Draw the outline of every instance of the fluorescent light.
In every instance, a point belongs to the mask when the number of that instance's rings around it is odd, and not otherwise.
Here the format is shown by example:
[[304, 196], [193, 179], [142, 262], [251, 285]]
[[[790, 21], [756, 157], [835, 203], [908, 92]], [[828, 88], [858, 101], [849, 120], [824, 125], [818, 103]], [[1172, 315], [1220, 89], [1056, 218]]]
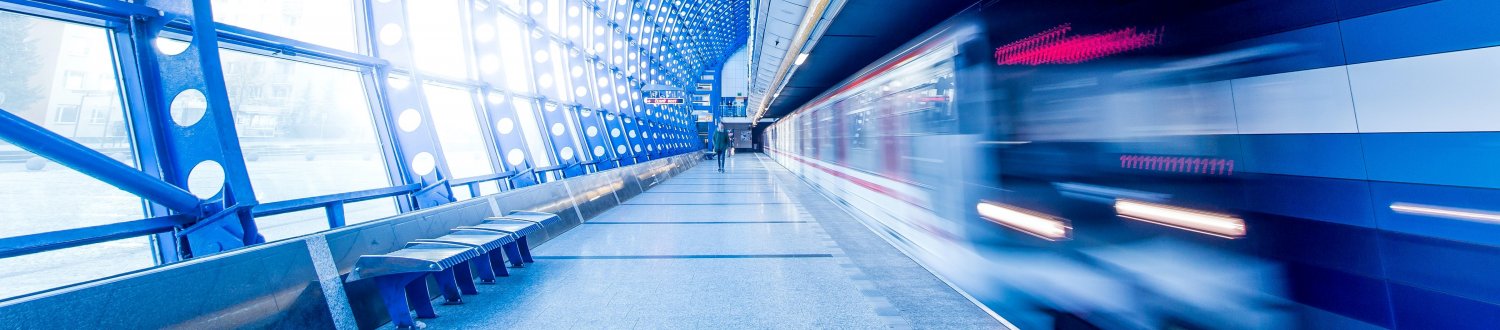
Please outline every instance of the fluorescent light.
[[1120, 216], [1130, 219], [1143, 221], [1195, 232], [1232, 239], [1242, 237], [1246, 234], [1245, 222], [1232, 216], [1164, 205], [1124, 199], [1117, 199], [1115, 205], [1116, 211]]
[[1031, 211], [993, 202], [982, 202], [976, 205], [979, 214], [984, 218], [998, 224], [1047, 240], [1064, 240], [1070, 238], [1071, 228], [1062, 220], [1035, 214]]
[[1500, 212], [1435, 206], [1398, 202], [1390, 205], [1389, 208], [1398, 213], [1422, 215], [1490, 223], [1500, 224]]
[[794, 65], [802, 65], [806, 60], [809, 55], [808, 53], [801, 53], [803, 54], [799, 54], [794, 63]]

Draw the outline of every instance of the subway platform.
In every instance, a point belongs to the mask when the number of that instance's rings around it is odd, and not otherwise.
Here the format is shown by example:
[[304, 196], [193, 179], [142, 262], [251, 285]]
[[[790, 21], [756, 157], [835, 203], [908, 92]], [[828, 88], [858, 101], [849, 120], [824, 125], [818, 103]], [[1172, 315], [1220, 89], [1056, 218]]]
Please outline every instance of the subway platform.
[[512, 271], [511, 278], [483, 287], [460, 306], [438, 306], [439, 318], [422, 320], [429, 328], [612, 329], [658, 329], [833, 328], [856, 329], [889, 328], [995, 329], [1003, 327], [996, 319], [872, 232], [849, 214], [761, 154], [744, 154], [729, 158], [726, 173], [717, 172], [715, 161], [703, 162], [534, 249], [537, 262]]

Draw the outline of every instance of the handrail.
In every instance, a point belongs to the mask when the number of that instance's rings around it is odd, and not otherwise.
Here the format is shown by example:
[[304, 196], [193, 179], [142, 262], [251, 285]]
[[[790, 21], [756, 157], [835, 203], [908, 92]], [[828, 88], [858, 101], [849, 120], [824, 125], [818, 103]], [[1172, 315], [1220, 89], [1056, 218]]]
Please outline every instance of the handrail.
[[366, 190], [318, 196], [266, 203], [255, 205], [252, 209], [252, 214], [258, 217], [322, 208], [335, 203], [351, 203], [409, 194], [419, 191], [423, 188], [419, 183], [399, 186]]
[[61, 230], [4, 238], [0, 238], [0, 258], [5, 258], [81, 246], [120, 239], [172, 231], [174, 229], [193, 222], [196, 218], [186, 215], [170, 215], [96, 226]]
[[467, 185], [477, 183], [489, 181], [493, 181], [510, 178], [515, 176], [516, 172], [515, 170], [509, 170], [497, 173], [457, 179], [449, 180], [450, 185], [457, 186]]
[[524, 169], [515, 171], [515, 173], [510, 176], [509, 179], [513, 179], [521, 176], [522, 175], [535, 172], [534, 168], [529, 167]]
[[538, 168], [533, 168], [533, 172], [538, 173], [543, 173], [560, 170], [564, 170], [578, 165], [574, 162], [569, 162], [556, 165], [546, 167]]

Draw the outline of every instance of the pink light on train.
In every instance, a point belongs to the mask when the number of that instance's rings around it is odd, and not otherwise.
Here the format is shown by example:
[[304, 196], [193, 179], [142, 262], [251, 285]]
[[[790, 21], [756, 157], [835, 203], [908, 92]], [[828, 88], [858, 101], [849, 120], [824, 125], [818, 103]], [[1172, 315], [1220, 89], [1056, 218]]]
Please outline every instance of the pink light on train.
[[1128, 154], [1119, 156], [1121, 168], [1168, 172], [1205, 174], [1218, 175], [1233, 175], [1234, 171], [1235, 161], [1230, 159], [1191, 157], [1158, 156], [1152, 155], [1132, 155]]
[[997, 48], [994, 54], [998, 65], [1017, 65], [1074, 64], [1155, 45], [1161, 41], [1162, 29], [1139, 32], [1133, 27], [1116, 31], [1096, 34], [1068, 36], [1067, 32], [1071, 31], [1071, 24], [1064, 24]]

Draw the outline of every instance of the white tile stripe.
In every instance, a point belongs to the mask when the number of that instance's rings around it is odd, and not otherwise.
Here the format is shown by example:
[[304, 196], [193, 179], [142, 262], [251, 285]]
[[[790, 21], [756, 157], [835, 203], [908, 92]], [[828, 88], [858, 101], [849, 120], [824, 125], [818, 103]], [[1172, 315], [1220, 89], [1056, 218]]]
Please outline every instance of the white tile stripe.
[[356, 330], [358, 326], [354, 317], [338, 270], [325, 237], [321, 235], [310, 235], [304, 239], [312, 261], [335, 329], [344, 330]]

